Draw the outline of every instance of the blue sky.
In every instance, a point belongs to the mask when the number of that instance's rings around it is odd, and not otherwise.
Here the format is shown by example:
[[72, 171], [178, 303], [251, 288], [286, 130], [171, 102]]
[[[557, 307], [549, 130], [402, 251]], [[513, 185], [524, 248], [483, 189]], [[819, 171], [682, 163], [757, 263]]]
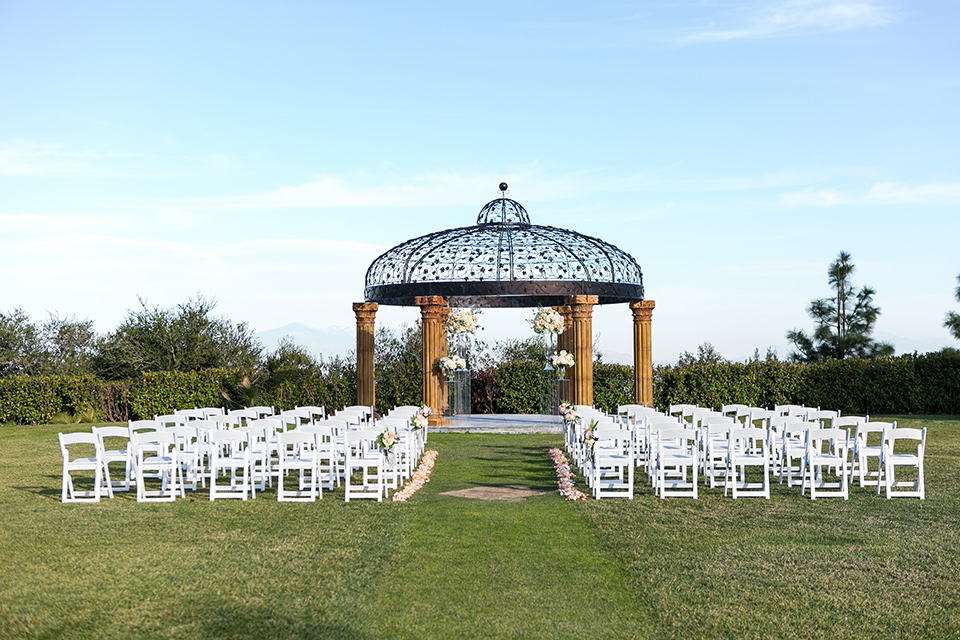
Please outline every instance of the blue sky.
[[[99, 332], [111, 331], [142, 296], [152, 305], [169, 306], [200, 294], [219, 301], [218, 312], [263, 332], [295, 322], [318, 328], [354, 326], [350, 303], [362, 300], [365, 269], [376, 256], [401, 241], [447, 227], [470, 225], [503, 179], [535, 223], [566, 227], [604, 239], [631, 253], [643, 267], [647, 297], [654, 299], [654, 360], [668, 363], [707, 340], [728, 358], [742, 360], [773, 345], [785, 357], [787, 329], [813, 327], [805, 311], [811, 299], [828, 295], [826, 268], [842, 249], [852, 254], [856, 284], [873, 286], [882, 311], [876, 333], [904, 352], [958, 345], [942, 326], [960, 273], [960, 54], [958, 1], [778, 0], [763, 2], [350, 2], [59, 2], [3, 0], [0, 8], [0, 241], [0, 312], [19, 307], [39, 321], [49, 312], [94, 319]], [[594, 333], [611, 358], [631, 350], [630, 311], [623, 304], [597, 309]], [[482, 315], [486, 340], [530, 335], [527, 311], [488, 311]], [[393, 327], [416, 320], [415, 308], [382, 308], [377, 320]]]

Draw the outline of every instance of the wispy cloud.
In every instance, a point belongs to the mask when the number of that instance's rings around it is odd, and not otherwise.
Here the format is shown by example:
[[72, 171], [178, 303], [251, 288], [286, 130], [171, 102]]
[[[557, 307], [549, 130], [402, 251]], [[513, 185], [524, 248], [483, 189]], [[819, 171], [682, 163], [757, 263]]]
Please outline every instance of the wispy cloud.
[[834, 189], [809, 189], [781, 194], [780, 203], [793, 206], [827, 206], [857, 204], [884, 205], [913, 204], [954, 205], [960, 204], [960, 183], [945, 183], [911, 186], [888, 182], [875, 184], [864, 192], [857, 194], [843, 193]]
[[380, 209], [415, 207], [474, 206], [498, 196], [497, 185], [503, 180], [520, 188], [515, 194], [508, 194], [525, 202], [546, 202], [573, 199], [599, 193], [624, 192], [645, 192], [681, 189], [688, 191], [730, 191], [797, 187], [817, 183], [824, 176], [803, 171], [787, 171], [751, 176], [687, 177], [679, 169], [679, 162], [664, 167], [634, 174], [617, 175], [604, 168], [594, 168], [571, 172], [559, 173], [537, 164], [507, 170], [500, 174], [484, 173], [429, 172], [410, 176], [379, 176], [319, 174], [309, 181], [299, 185], [285, 185], [266, 192], [183, 201], [178, 206], [193, 210], [214, 209], [278, 209], [374, 207]]
[[692, 30], [677, 37], [678, 44], [696, 44], [786, 37], [869, 28], [887, 25], [896, 19], [891, 7], [875, 0], [846, 1], [840, 0], [787, 0], [779, 2], [761, 2], [738, 7], [736, 11], [726, 16], [719, 16], [706, 28]]

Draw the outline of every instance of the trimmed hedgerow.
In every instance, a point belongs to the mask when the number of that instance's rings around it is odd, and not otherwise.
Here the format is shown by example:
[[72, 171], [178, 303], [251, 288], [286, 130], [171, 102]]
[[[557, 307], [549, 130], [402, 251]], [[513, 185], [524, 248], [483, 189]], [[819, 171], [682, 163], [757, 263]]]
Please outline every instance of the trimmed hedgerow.
[[[960, 351], [945, 351], [886, 358], [833, 360], [810, 364], [768, 362], [659, 366], [654, 369], [654, 404], [661, 409], [677, 403], [693, 403], [714, 407], [735, 403], [772, 407], [777, 404], [794, 403], [839, 410], [847, 414], [960, 414]], [[147, 373], [134, 380], [108, 382], [89, 376], [16, 376], [0, 378], [0, 423], [43, 423], [63, 412], [114, 422], [145, 418], [195, 406], [220, 406], [231, 408], [262, 403], [284, 409], [299, 405], [321, 405], [333, 410], [356, 403], [356, 378], [354, 368], [346, 366], [329, 371], [282, 371], [271, 376], [224, 369], [214, 369], [185, 373]], [[513, 361], [472, 374], [474, 413], [539, 413], [541, 362]], [[377, 368], [377, 408], [382, 412], [395, 405], [421, 404], [419, 363], [385, 363]], [[598, 362], [594, 366], [594, 404], [610, 412], [633, 399], [632, 367]]]

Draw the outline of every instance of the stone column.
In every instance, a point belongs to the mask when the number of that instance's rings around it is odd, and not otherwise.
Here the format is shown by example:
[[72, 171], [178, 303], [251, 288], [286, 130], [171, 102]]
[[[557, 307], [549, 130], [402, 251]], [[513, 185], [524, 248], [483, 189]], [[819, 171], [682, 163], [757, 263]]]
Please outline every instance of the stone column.
[[375, 368], [374, 355], [375, 315], [379, 305], [375, 302], [353, 303], [357, 325], [356, 344], [357, 362], [357, 404], [372, 407], [375, 403]]
[[442, 415], [445, 402], [443, 381], [437, 367], [438, 360], [446, 355], [446, 319], [450, 311], [444, 298], [440, 296], [417, 296], [414, 303], [421, 308], [422, 332], [422, 385], [423, 403], [431, 408], [432, 413], [429, 419], [430, 427], [447, 424]]
[[592, 309], [598, 301], [598, 297], [589, 295], [576, 295], [567, 297], [565, 301], [571, 310], [571, 335], [574, 357], [576, 363], [571, 372], [571, 386], [572, 404], [593, 406], [593, 398]]
[[636, 404], [653, 406], [653, 383], [652, 346], [651, 330], [652, 314], [656, 302], [652, 300], [643, 300], [630, 303], [634, 321], [633, 328], [635, 392], [634, 396]]
[[[441, 348], [441, 357], [445, 357], [449, 355], [449, 335], [447, 331], [448, 321], [449, 317], [453, 310], [450, 306], [444, 306], [441, 312], [442, 314], [441, 324], [442, 329]], [[448, 381], [447, 376], [444, 374], [440, 376], [441, 386], [441, 403], [442, 407], [441, 414], [446, 413], [449, 406], [449, 400]]]
[[[571, 323], [572, 319], [571, 317], [572, 311], [570, 306], [558, 306], [554, 308], [564, 317], [564, 331], [558, 336], [557, 343], [557, 350], [560, 351], [574, 352], [572, 341], [572, 337], [573, 333]], [[562, 380], [567, 382], [560, 385], [560, 402], [572, 403], [571, 392], [572, 368], [568, 368], [564, 373]]]

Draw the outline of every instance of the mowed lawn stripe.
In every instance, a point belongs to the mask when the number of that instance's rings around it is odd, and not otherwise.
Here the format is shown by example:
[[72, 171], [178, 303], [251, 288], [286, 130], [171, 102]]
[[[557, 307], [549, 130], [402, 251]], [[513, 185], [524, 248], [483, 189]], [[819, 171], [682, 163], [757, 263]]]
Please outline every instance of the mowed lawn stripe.
[[[631, 589], [629, 575], [608, 550], [602, 547], [580, 511], [583, 505], [565, 502], [556, 491], [556, 475], [547, 451], [560, 443], [558, 436], [544, 435], [433, 434], [427, 446], [440, 452], [431, 481], [404, 507], [399, 521], [400, 555], [381, 590], [386, 597], [380, 631], [384, 637], [535, 638], [604, 637], [628, 638], [649, 636], [650, 627], [637, 593]], [[513, 486], [548, 492], [515, 502], [461, 498], [442, 494], [475, 486]]]

